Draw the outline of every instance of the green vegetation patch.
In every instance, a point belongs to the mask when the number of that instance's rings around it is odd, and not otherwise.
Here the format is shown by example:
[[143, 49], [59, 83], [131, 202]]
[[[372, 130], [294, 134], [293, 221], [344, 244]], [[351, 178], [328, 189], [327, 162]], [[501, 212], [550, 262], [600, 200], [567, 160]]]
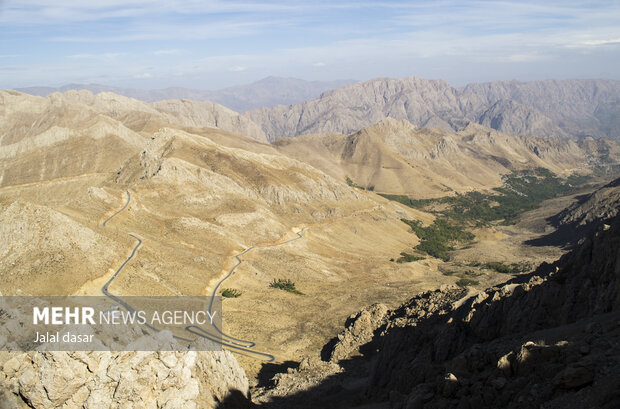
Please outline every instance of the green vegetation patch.
[[303, 293], [297, 289], [296, 289], [295, 285], [296, 284], [289, 279], [274, 279], [272, 283], [270, 285], [271, 288], [275, 288], [279, 289], [300, 295], [303, 295]]
[[447, 205], [446, 209], [436, 213], [453, 221], [481, 226], [496, 221], [500, 221], [506, 225], [514, 224], [522, 213], [537, 208], [544, 201], [558, 196], [572, 193], [579, 186], [590, 180], [589, 176], [572, 175], [565, 179], [561, 179], [545, 168], [538, 168], [531, 170], [516, 171], [503, 176], [502, 187], [494, 188], [494, 193], [484, 193], [475, 191], [436, 199], [427, 199], [415, 200], [402, 195], [393, 195], [381, 194], [385, 198], [396, 201], [413, 208], [420, 209], [426, 209], [431, 206], [439, 204]]
[[365, 188], [361, 186], [356, 184], [351, 178], [347, 176], [346, 179], [345, 179], [348, 186], [360, 189], [365, 190]]
[[484, 263], [474, 262], [467, 265], [477, 267], [495, 271], [502, 274], [518, 274], [530, 271], [532, 269], [532, 265], [526, 262], [506, 264], [502, 262], [488, 262]]
[[421, 243], [414, 248], [446, 262], [450, 259], [448, 252], [454, 249], [453, 245], [457, 243], [473, 240], [474, 236], [472, 233], [465, 231], [461, 225], [452, 222], [445, 218], [437, 218], [431, 226], [424, 227], [420, 221], [414, 220], [401, 219], [404, 223], [408, 224], [420, 239]]
[[479, 284], [479, 281], [474, 278], [481, 276], [482, 273], [471, 270], [464, 270], [460, 268], [456, 268], [456, 269], [444, 266], [440, 266], [439, 269], [444, 276], [453, 276], [457, 278], [456, 284], [462, 287], [477, 285]]
[[407, 196], [403, 195], [398, 195], [378, 193], [381, 196], [389, 200], [395, 201], [416, 209], [422, 209], [434, 202], [433, 199], [412, 199]]
[[474, 286], [479, 284], [479, 281], [473, 279], [467, 278], [460, 278], [460, 279], [456, 281], [456, 285], [460, 286], [461, 287]]
[[[516, 171], [502, 177], [502, 187], [493, 189], [493, 193], [471, 192], [434, 199], [412, 199], [403, 195], [380, 194], [385, 198], [399, 202], [410, 207], [434, 213], [437, 217], [432, 226], [424, 227], [420, 221], [401, 219], [409, 225], [422, 242], [415, 249], [445, 261], [450, 259], [449, 252], [455, 249], [456, 244], [473, 240], [475, 235], [465, 230], [472, 227], [488, 225], [492, 222], [500, 222], [506, 225], [515, 224], [522, 213], [537, 208], [545, 200], [575, 192], [577, 187], [587, 182], [591, 178], [586, 176], [571, 176], [563, 180], [544, 167], [531, 170]], [[517, 274], [527, 268], [521, 263], [507, 266], [500, 263], [489, 263], [485, 268], [508, 274]]]
[[364, 187], [355, 183], [351, 178], [347, 176], [345, 179], [346, 182], [348, 186], [359, 189], [364, 190], [373, 191], [375, 190], [375, 186], [373, 185], [367, 186], [369, 187]]
[[221, 297], [230, 298], [237, 298], [241, 296], [242, 294], [242, 292], [240, 290], [231, 288], [224, 288], [221, 294], [223, 296]]
[[404, 252], [400, 252], [401, 257], [400, 257], [395, 261], [398, 263], [405, 263], [417, 261], [425, 259], [425, 257], [418, 256]]

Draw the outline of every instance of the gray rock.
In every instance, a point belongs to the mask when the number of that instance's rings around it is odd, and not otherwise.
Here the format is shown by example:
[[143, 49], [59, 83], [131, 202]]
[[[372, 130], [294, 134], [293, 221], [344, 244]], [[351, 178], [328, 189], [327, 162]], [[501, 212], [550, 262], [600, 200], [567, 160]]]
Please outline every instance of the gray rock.
[[584, 136], [584, 135], [616, 137], [616, 115], [603, 115], [599, 108], [620, 97], [620, 82], [612, 80], [598, 80], [534, 81], [530, 82], [502, 81], [480, 84], [471, 84], [463, 88], [455, 88], [443, 81], [409, 77], [401, 79], [380, 78], [358, 83], [325, 93], [318, 99], [290, 106], [277, 106], [273, 108], [261, 108], [245, 112], [245, 116], [261, 126], [270, 141], [284, 137], [327, 132], [351, 133], [388, 117], [408, 121], [415, 125], [451, 131], [460, 129], [467, 123], [473, 121], [503, 132], [543, 137]]

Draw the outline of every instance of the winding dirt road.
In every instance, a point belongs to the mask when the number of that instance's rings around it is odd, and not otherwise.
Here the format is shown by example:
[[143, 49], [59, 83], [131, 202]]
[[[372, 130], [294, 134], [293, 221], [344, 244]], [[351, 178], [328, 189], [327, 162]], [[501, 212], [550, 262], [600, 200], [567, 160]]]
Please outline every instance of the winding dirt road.
[[[250, 349], [255, 346], [254, 342], [237, 339], [229, 335], [224, 334], [216, 325], [212, 325], [222, 336], [212, 334], [199, 326], [190, 325], [185, 328], [186, 331], [199, 337], [207, 339], [220, 345], [236, 353], [252, 357], [263, 359], [269, 362], [275, 361], [275, 356], [265, 353]], [[102, 286], [101, 291], [104, 295], [111, 299], [129, 311], [134, 311], [133, 307], [118, 297], [109, 292], [109, 287], [123, 269], [135, 256], [142, 243], [141, 239], [132, 233], [128, 234], [137, 241], [137, 242], [130, 255], [121, 265], [110, 279]], [[130, 192], [127, 190], [127, 201], [123, 207], [105, 220], [102, 224], [104, 228], [109, 221], [119, 214], [128, 207], [131, 197]], [[230, 271], [229, 275], [222, 279], [214, 291], [213, 296], [217, 296], [217, 290], [222, 282], [232, 274], [237, 266], [241, 264], [242, 260], [237, 257], [246, 253], [250, 250], [256, 247], [252, 247], [234, 257], [239, 261]], [[192, 342], [192, 340], [176, 336], [176, 339], [186, 342]], [[212, 313], [213, 303], [213, 297], [209, 306], [209, 313]], [[159, 331], [157, 328], [147, 325], [152, 330]], [[288, 241], [292, 241], [301, 238], [298, 232], [298, 237]]]
[[[276, 360], [275, 356], [267, 353], [261, 352], [251, 349], [256, 346], [255, 342], [236, 338], [224, 332], [213, 323], [213, 327], [220, 335], [213, 334], [200, 327], [192, 325], [185, 328], [186, 331], [197, 336], [210, 340], [235, 353], [265, 360], [271, 362]], [[280, 246], [300, 239], [305, 237], [301, 234], [310, 227], [306, 226], [294, 234], [298, 236], [278, 243], [257, 245], [249, 247], [234, 256], [236, 263], [222, 279], [217, 283], [212, 292], [212, 296], [209, 307], [209, 314], [213, 313], [213, 302], [222, 284], [234, 274], [236, 269], [243, 263], [241, 257], [254, 249]], [[133, 308], [121, 299], [115, 296], [109, 292], [109, 287], [128, 262], [134, 258], [138, 250], [142, 244], [142, 240], [132, 233], [128, 234], [137, 241], [137, 242], [130, 255], [116, 271], [114, 275], [105, 283], [101, 289], [102, 293], [127, 309], [132, 312]], [[102, 224], [104, 228], [108, 222], [127, 208], [131, 199], [130, 191], [126, 191], [127, 196], [127, 200], [123, 207], [105, 220]], [[374, 208], [356, 212], [343, 218], [357, 217], [361, 214], [376, 210], [383, 206], [377, 206]], [[180, 340], [187, 342], [192, 342], [192, 340], [179, 337], [174, 337]], [[327, 226], [331, 225], [335, 220], [329, 222], [316, 224]], [[157, 331], [159, 329], [147, 326], [152, 329]]]

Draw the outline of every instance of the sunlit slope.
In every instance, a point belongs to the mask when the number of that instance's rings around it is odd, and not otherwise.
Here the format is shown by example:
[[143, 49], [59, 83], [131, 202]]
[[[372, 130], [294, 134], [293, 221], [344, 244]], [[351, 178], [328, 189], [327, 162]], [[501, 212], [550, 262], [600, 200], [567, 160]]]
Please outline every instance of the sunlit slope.
[[501, 175], [518, 169], [544, 167], [556, 173], [588, 172], [592, 167], [617, 164], [620, 159], [620, 148], [617, 142], [606, 140], [584, 140], [579, 142], [554, 138], [545, 139], [501, 133], [480, 125], [470, 124], [458, 133], [417, 127], [408, 122], [388, 118], [349, 135], [335, 134], [323, 134], [281, 139], [274, 144], [281, 150], [291, 156], [307, 162], [340, 180], [349, 177], [355, 184], [381, 192], [411, 195], [417, 197], [427, 197], [445, 195], [452, 191], [462, 192], [474, 189], [485, 189], [501, 185]]

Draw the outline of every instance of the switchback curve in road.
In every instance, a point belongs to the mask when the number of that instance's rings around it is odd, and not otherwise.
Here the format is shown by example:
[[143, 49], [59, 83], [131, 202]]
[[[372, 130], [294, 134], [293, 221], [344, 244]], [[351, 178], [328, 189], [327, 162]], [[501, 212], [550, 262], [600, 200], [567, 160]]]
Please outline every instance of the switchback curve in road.
[[[247, 346], [237, 344], [227, 340], [223, 340], [199, 327], [191, 325], [185, 328], [186, 331], [198, 336], [209, 340], [229, 349], [233, 352], [247, 356], [264, 359], [270, 362], [275, 361], [275, 356], [270, 354], [248, 349], [256, 344], [246, 340]], [[130, 255], [121, 265], [110, 279], [102, 286], [101, 290], [103, 294], [125, 308], [130, 312], [134, 310], [132, 306], [109, 292], [109, 286], [123, 269], [135, 256], [142, 243], [141, 239], [133, 233], [128, 234], [137, 241]], [[113, 218], [127, 208], [131, 199], [130, 191], [126, 191], [127, 197], [127, 201], [123, 207], [108, 218], [102, 224], [103, 228]], [[175, 336], [176, 339], [187, 342], [191, 342], [191, 340], [181, 337]], [[151, 330], [159, 331], [157, 328], [147, 325]], [[212, 312], [212, 300], [209, 306], [209, 312]], [[215, 330], [220, 331], [214, 324]]]

